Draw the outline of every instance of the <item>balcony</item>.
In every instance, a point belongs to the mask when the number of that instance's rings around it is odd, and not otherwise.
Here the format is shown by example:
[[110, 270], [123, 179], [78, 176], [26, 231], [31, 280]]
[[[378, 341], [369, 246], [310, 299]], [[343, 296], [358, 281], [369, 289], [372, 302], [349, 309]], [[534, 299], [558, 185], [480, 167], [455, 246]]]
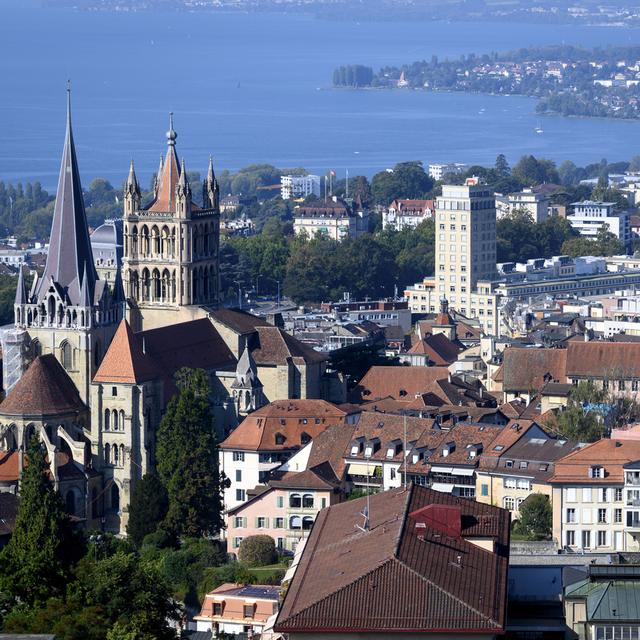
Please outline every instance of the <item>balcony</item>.
[[627, 499], [626, 504], [626, 506], [640, 507], [640, 498], [633, 498], [631, 499]]
[[625, 484], [627, 485], [634, 486], [640, 486], [640, 477], [628, 476], [627, 475]]
[[366, 486], [367, 484], [372, 487], [381, 487], [383, 483], [383, 478], [380, 476], [370, 475], [372, 476], [348, 474], [352, 484]]
[[628, 519], [627, 522], [626, 529], [630, 531], [640, 531], [640, 518], [636, 519]]

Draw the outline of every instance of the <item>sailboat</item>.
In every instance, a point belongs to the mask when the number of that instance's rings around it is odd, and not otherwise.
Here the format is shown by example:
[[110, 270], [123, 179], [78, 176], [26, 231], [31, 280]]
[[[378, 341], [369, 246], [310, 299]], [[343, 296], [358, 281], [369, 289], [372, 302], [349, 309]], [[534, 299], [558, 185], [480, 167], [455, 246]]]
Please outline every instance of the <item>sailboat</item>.
[[540, 121], [538, 121], [538, 123], [534, 130], [538, 134], [542, 134], [544, 131], [541, 125]]

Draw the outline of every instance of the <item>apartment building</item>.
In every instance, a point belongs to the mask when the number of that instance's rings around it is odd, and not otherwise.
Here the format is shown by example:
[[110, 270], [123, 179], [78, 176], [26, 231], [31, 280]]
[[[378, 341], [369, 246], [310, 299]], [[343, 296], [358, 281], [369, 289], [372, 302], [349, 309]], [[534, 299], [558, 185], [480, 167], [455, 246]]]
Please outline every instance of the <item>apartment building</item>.
[[630, 215], [629, 211], [616, 211], [616, 203], [609, 202], [583, 201], [572, 203], [573, 212], [566, 217], [570, 223], [581, 235], [590, 238], [595, 238], [602, 225], [620, 240], [626, 248], [631, 241]]
[[281, 196], [283, 200], [301, 198], [305, 198], [310, 195], [320, 196], [321, 180], [319, 176], [315, 175], [287, 175], [281, 177]]
[[295, 235], [305, 235], [310, 238], [318, 235], [325, 236], [336, 241], [341, 241], [348, 238], [353, 238], [369, 231], [369, 212], [361, 209], [354, 210], [350, 204], [335, 197], [326, 201], [318, 201], [295, 207], [293, 214], [294, 221], [293, 226]]
[[491, 190], [485, 185], [480, 184], [478, 178], [470, 178], [462, 185], [443, 185], [441, 196], [436, 200], [436, 235], [435, 274], [438, 297], [447, 297], [452, 308], [469, 317], [477, 318], [487, 333], [495, 334], [497, 330], [497, 301], [493, 293], [492, 279], [496, 272], [496, 217], [495, 198]]
[[403, 294], [408, 303], [411, 313], [433, 313], [437, 311], [439, 302], [438, 292], [436, 290], [436, 282], [434, 277], [426, 277], [421, 281], [411, 286], [407, 286]]
[[344, 423], [346, 413], [334, 405], [323, 400], [292, 400], [274, 401], [252, 413], [220, 444], [220, 455], [221, 469], [230, 481], [230, 486], [224, 490], [224, 506], [227, 511], [245, 502], [248, 497], [248, 492], [260, 485], [265, 485], [270, 477], [270, 472], [278, 467], [296, 452], [311, 442], [314, 438], [331, 425]]
[[497, 218], [499, 219], [509, 215], [515, 211], [524, 211], [528, 212], [536, 223], [542, 222], [548, 217], [549, 205], [550, 200], [546, 194], [534, 191], [529, 188], [517, 193], [512, 193], [505, 196], [497, 196], [496, 200]]
[[407, 199], [396, 199], [384, 210], [382, 215], [383, 221], [383, 227], [391, 227], [399, 231], [406, 227], [415, 228], [423, 222], [433, 217], [435, 201], [431, 200]]
[[432, 163], [428, 165], [428, 175], [436, 181], [442, 180], [445, 176], [450, 174], [454, 175], [458, 175], [465, 172], [467, 168], [467, 165], [462, 163]]
[[553, 488], [553, 537], [558, 545], [573, 551], [587, 550], [606, 553], [617, 551], [640, 551], [640, 440], [614, 439], [604, 439], [577, 449], [556, 462], [554, 475], [548, 480]]

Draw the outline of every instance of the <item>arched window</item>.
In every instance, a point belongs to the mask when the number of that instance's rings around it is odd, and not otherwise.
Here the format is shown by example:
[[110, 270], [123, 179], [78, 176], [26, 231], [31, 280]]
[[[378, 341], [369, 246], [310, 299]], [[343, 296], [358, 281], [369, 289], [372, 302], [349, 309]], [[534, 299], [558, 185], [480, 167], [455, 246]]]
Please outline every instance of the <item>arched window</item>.
[[114, 467], [115, 466], [119, 466], [119, 451], [118, 447], [115, 443], [112, 448], [113, 460]]
[[131, 232], [131, 250], [134, 257], [137, 257], [138, 249], [138, 233], [137, 226], [134, 225]]
[[113, 429], [114, 431], [118, 431], [119, 427], [118, 422], [118, 412], [114, 409], [112, 413], [112, 417]]
[[41, 344], [38, 339], [34, 339], [32, 342], [32, 352], [34, 357], [39, 357], [42, 353], [42, 349]]
[[119, 489], [117, 485], [113, 482], [111, 490], [111, 509], [114, 511], [119, 511], [120, 504], [119, 497]]
[[71, 370], [73, 367], [73, 350], [71, 345], [66, 340], [60, 345], [61, 353], [61, 362], [63, 367], [67, 370]]
[[76, 495], [74, 490], [71, 489], [67, 492], [65, 501], [67, 513], [71, 515], [76, 515], [77, 504], [76, 503]]
[[160, 237], [158, 227], [154, 225], [151, 230], [151, 249], [152, 255], [158, 255], [161, 253], [160, 248]]
[[313, 517], [309, 516], [305, 516], [302, 520], [302, 529], [305, 530], [310, 530], [313, 526], [314, 521]]
[[94, 348], [94, 363], [96, 367], [98, 367], [100, 363], [101, 359], [101, 346], [99, 340], [96, 340]]
[[110, 411], [109, 409], [105, 409], [104, 414], [104, 430], [106, 431], [110, 430]]
[[125, 431], [125, 415], [124, 410], [120, 410], [119, 415], [119, 427], [121, 431]]
[[303, 508], [313, 508], [314, 504], [314, 498], [312, 494], [304, 494], [302, 500], [302, 504]]
[[49, 325], [50, 323], [51, 325], [55, 318], [55, 300], [54, 296], [50, 296], [48, 300], [48, 307], [47, 312]]
[[125, 449], [123, 444], [121, 444], [120, 447], [120, 465], [123, 466], [124, 466], [125, 460]]
[[104, 461], [107, 465], [111, 464], [111, 457], [110, 452], [111, 454], [111, 448], [109, 444], [105, 444], [104, 447]]
[[294, 493], [295, 494], [291, 494], [289, 499], [290, 507], [294, 508], [298, 508], [301, 507], [302, 502], [300, 494]]
[[299, 516], [292, 516], [290, 519], [289, 524], [289, 528], [293, 530], [298, 530], [302, 529], [302, 518]]

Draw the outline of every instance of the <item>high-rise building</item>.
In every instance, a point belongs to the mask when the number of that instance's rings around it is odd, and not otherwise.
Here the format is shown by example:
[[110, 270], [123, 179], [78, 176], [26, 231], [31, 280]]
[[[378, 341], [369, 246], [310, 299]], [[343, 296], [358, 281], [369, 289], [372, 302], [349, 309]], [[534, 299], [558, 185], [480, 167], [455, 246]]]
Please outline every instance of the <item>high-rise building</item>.
[[306, 175], [302, 176], [288, 175], [286, 176], [281, 176], [281, 196], [283, 200], [299, 198], [305, 198], [310, 195], [320, 196], [321, 180], [319, 176], [315, 175]]
[[491, 333], [495, 332], [495, 299], [492, 304], [486, 297], [491, 294], [490, 280], [494, 277], [496, 269], [496, 218], [495, 197], [490, 188], [479, 183], [478, 178], [470, 178], [462, 185], [443, 185], [441, 196], [436, 200], [436, 236], [435, 273], [438, 297], [448, 299], [451, 307], [467, 317], [478, 318], [486, 331]]
[[203, 316], [200, 306], [217, 306], [219, 299], [219, 264], [218, 260], [220, 216], [219, 207], [219, 190], [211, 160], [203, 186], [203, 206], [194, 203], [184, 164], [180, 165], [175, 148], [177, 135], [171, 118], [167, 135], [168, 147], [166, 159], [162, 158], [155, 183], [153, 200], [147, 205], [142, 206], [140, 190], [132, 162], [124, 191], [124, 277], [125, 289], [129, 302], [129, 320], [134, 330], [149, 329]]

